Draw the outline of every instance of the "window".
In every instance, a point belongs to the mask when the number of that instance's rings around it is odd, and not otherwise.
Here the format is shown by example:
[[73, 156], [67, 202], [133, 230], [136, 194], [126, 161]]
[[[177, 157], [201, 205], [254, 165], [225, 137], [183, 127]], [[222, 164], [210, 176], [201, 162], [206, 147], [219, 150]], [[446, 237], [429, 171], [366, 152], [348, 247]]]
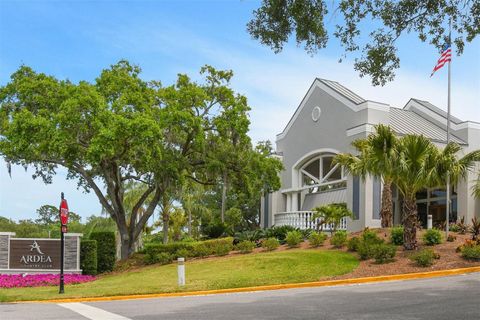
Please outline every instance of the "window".
[[343, 168], [339, 165], [333, 163], [334, 154], [324, 154], [310, 160], [300, 169], [302, 186], [303, 187], [308, 189], [310, 193], [326, 191], [334, 189], [345, 188], [346, 186], [346, 179], [344, 175]]

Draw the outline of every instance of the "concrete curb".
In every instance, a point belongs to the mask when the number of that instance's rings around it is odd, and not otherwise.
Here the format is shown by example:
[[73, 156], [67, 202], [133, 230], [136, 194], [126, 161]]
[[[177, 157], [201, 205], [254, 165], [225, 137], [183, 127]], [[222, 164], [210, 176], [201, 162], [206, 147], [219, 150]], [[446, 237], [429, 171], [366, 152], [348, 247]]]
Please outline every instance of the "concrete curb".
[[265, 291], [300, 288], [319, 287], [329, 286], [348, 285], [380, 282], [431, 278], [480, 272], [480, 266], [473, 267], [435, 271], [403, 274], [359, 278], [321, 281], [301, 283], [270, 285], [251, 287], [225, 289], [198, 291], [182, 292], [132, 295], [77, 298], [55, 299], [49, 300], [27, 301], [20, 301], [14, 303], [57, 303], [80, 302], [112, 301], [119, 300], [126, 300], [169, 297], [194, 296], [220, 294], [246, 292]]

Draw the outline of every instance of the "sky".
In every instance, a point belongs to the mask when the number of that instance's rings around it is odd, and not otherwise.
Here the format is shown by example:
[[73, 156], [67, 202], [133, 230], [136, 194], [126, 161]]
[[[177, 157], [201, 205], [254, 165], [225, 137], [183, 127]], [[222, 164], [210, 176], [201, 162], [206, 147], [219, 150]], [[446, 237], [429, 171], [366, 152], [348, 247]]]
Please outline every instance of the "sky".
[[[342, 63], [337, 63], [342, 49], [332, 36], [327, 48], [311, 56], [291, 41], [280, 54], [276, 54], [250, 37], [246, 30], [246, 25], [260, 1], [235, 0], [213, 1], [73, 1], [12, 1], [0, 0], [0, 86], [8, 83], [10, 75], [22, 64], [62, 79], [94, 81], [102, 70], [122, 59], [126, 59], [142, 68], [144, 80], [160, 80], [165, 85], [173, 84], [178, 73], [185, 73], [198, 80], [198, 70], [207, 63], [218, 69], [230, 69], [235, 72], [231, 88], [247, 97], [251, 108], [251, 136], [254, 141], [268, 140], [275, 141], [275, 136], [282, 131], [314, 79], [318, 77], [338, 81], [364, 98], [389, 104], [395, 107], [403, 107], [411, 97], [429, 101], [446, 111], [447, 91], [446, 67], [430, 78], [430, 73], [439, 56], [437, 49], [420, 41], [413, 35], [404, 36], [398, 41], [401, 64], [394, 81], [382, 87], [372, 87], [368, 78], [360, 78], [353, 68], [353, 57], [348, 56]], [[61, 191], [65, 192], [71, 210], [85, 217], [102, 212], [95, 194], [86, 194], [76, 188], [76, 181], [66, 180], [66, 171], [59, 170], [51, 185], [46, 185], [40, 180], [32, 180], [32, 171], [13, 166], [12, 175], [8, 175], [5, 163], [0, 159], [0, 216], [8, 217], [16, 220], [34, 218], [39, 207], [45, 204], [59, 205]], [[476, 39], [467, 45], [461, 57], [454, 56], [452, 64], [452, 113], [460, 119], [480, 122], [480, 40]], [[336, 16], [329, 14], [326, 24], [331, 32], [338, 21]]]

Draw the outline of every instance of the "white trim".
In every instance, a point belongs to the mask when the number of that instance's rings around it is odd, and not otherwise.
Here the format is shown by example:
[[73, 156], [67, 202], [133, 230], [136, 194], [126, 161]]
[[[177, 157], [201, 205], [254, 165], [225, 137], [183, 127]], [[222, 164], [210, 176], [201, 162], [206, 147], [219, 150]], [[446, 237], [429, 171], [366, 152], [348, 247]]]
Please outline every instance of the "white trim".
[[76, 237], [74, 236], [78, 237], [82, 237], [83, 235], [83, 233], [65, 233], [64, 236], [67, 237], [67, 236], [70, 237]]
[[284, 138], [288, 132], [307, 102], [317, 87], [320, 89], [342, 103], [349, 108], [354, 111], [358, 111], [357, 105], [339, 93], [322, 82], [318, 78], [314, 80], [307, 93], [298, 107], [282, 133], [281, 133], [276, 136], [276, 140], [278, 141]]
[[[436, 112], [435, 112], [413, 99], [410, 99], [407, 103], [403, 109], [408, 110], [415, 108], [427, 114], [431, 118], [441, 123], [446, 123], [446, 118]], [[471, 121], [464, 121], [460, 123], [456, 123], [452, 121], [450, 121], [451, 128], [454, 130], [473, 129], [480, 130], [480, 123]]]
[[308, 158], [313, 156], [317, 154], [319, 155], [322, 153], [331, 153], [335, 155], [338, 154], [342, 153], [341, 151], [331, 148], [320, 148], [322, 149], [317, 149], [309, 152], [303, 155], [303, 157], [296, 161], [292, 167], [294, 169], [299, 169], [300, 164]]
[[370, 109], [377, 110], [387, 112], [391, 111], [390, 110], [390, 105], [384, 103], [373, 101], [368, 100], [359, 104], [355, 111], [360, 111], [366, 109]]
[[346, 130], [346, 134], [348, 137], [362, 133], [371, 133], [375, 132], [374, 125], [366, 123]]

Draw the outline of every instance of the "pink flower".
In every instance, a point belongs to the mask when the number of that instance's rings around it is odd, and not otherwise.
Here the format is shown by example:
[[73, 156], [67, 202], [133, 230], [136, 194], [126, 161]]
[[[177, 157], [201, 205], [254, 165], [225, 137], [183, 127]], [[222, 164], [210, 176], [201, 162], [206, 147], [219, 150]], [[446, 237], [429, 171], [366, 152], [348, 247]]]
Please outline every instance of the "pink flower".
[[[43, 286], [55, 286], [59, 285], [60, 278], [59, 274], [0, 274], [0, 288], [32, 287]], [[75, 274], [64, 274], [64, 284], [77, 284], [96, 280], [95, 276]]]

